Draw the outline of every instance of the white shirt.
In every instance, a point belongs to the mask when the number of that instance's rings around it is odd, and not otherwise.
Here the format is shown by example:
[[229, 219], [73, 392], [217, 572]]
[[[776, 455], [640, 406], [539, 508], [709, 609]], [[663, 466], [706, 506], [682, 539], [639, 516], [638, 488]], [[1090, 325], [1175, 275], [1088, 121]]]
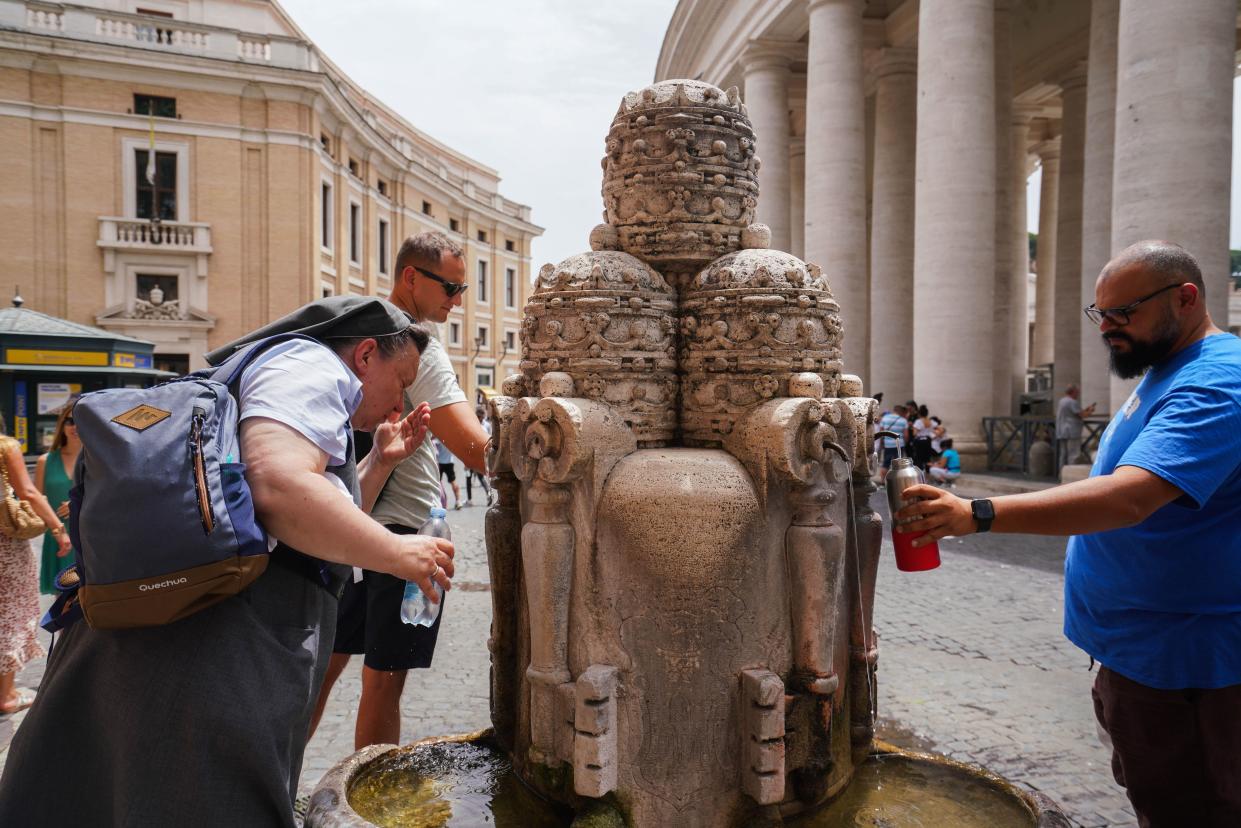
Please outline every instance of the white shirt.
[[[275, 345], [260, 354], [244, 371], [238, 386], [240, 405], [239, 423], [252, 416], [272, 419], [293, 429], [310, 441], [327, 455], [329, 467], [346, 463], [350, 440], [349, 419], [362, 400], [362, 383], [331, 349], [317, 342], [297, 339]], [[336, 475], [324, 472], [324, 476], [352, 500], [352, 495]]]

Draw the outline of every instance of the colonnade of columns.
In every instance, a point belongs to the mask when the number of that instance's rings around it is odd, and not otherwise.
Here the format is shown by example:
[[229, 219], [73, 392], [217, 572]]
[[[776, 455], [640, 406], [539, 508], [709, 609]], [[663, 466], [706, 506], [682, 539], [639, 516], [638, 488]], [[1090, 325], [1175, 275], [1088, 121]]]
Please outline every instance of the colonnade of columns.
[[[924, 400], [944, 417], [966, 454], [981, 452], [981, 417], [1013, 413], [1028, 367], [1053, 362], [1057, 387], [1079, 382], [1084, 400], [1115, 411], [1129, 387], [1108, 380], [1105, 349], [1080, 310], [1092, 301], [1095, 277], [1113, 252], [1143, 237], [1169, 238], [1185, 245], [1203, 266], [1209, 309], [1217, 322], [1226, 323], [1232, 107], [1237, 1], [1092, 0], [1088, 54], [1038, 82], [1037, 96], [1015, 86], [1013, 9], [1009, 0], [920, 0], [915, 44], [864, 52], [864, 0], [809, 0], [805, 138], [789, 129], [790, 43], [755, 41], [744, 56], [746, 102], [760, 142], [760, 220], [772, 226], [774, 244], [822, 265], [843, 308], [846, 365], [891, 400]], [[1028, 267], [1026, 190], [1033, 157], [1042, 169], [1034, 332], [1029, 340], [1026, 296]], [[874, 127], [867, 131], [868, 90]]]

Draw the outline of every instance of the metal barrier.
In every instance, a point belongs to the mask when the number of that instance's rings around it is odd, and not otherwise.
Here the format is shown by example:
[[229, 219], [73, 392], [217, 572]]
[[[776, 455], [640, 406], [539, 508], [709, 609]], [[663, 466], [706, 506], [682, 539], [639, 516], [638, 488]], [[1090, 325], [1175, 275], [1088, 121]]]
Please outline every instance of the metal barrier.
[[[1032, 445], [1040, 441], [1048, 442], [1054, 451], [1056, 447], [1055, 432], [1055, 418], [1042, 416], [984, 417], [982, 423], [987, 450], [987, 467], [990, 472], [1013, 472], [1030, 475], [1029, 451]], [[1109, 421], [1107, 418], [1088, 418], [1083, 421], [1082, 450], [1093, 454]], [[1059, 452], [1055, 452], [1055, 475], [1059, 475]]]

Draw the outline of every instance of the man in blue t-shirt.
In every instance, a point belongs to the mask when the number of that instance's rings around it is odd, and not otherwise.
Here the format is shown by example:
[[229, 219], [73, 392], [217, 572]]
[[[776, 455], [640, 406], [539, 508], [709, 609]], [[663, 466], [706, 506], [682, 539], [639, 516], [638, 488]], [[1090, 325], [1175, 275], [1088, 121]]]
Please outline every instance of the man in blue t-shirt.
[[1142, 826], [1241, 825], [1241, 558], [1241, 340], [1216, 328], [1205, 308], [1203, 279], [1194, 257], [1176, 244], [1147, 240], [1125, 249], [1103, 269], [1096, 283], [1095, 302], [1086, 311], [1109, 347], [1112, 371], [1124, 379], [1146, 374], [1104, 433], [1090, 479], [1033, 493], [970, 502], [930, 486], [910, 487], [905, 496], [928, 498], [897, 512], [907, 531], [928, 531], [913, 544], [978, 531], [1071, 535], [1066, 558], [1065, 635], [1102, 664], [1093, 691], [1096, 715], [1113, 742], [1113, 773], [1127, 791]]

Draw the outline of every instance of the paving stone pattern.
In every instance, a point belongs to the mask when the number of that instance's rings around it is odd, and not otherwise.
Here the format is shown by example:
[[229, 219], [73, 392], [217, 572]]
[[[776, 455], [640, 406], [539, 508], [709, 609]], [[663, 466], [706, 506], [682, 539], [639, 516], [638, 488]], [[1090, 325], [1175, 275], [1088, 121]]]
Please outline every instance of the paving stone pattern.
[[[1062, 538], [983, 536], [942, 542], [943, 567], [928, 573], [897, 572], [890, 545], [885, 545], [876, 599], [876, 627], [880, 634], [879, 703], [882, 736], [897, 743], [942, 753], [955, 759], [982, 765], [1029, 789], [1041, 790], [1062, 805], [1078, 825], [1093, 828], [1136, 825], [1125, 795], [1110, 777], [1109, 751], [1098, 740], [1089, 691], [1095, 674], [1087, 670], [1088, 658], [1062, 637]], [[410, 672], [404, 695], [402, 741], [479, 729], [488, 726], [488, 657], [486, 645], [490, 621], [490, 599], [483, 533], [484, 508], [476, 491], [475, 506], [448, 513], [457, 548], [457, 588], [450, 594], [433, 667]], [[353, 751], [353, 728], [360, 692], [360, 659], [355, 659], [337, 684], [318, 732], [308, 746], [300, 788], [307, 793], [329, 767]], [[22, 715], [0, 719], [0, 766], [6, 757], [9, 740]], [[44, 665], [40, 659], [19, 674], [18, 685], [36, 687]]]

